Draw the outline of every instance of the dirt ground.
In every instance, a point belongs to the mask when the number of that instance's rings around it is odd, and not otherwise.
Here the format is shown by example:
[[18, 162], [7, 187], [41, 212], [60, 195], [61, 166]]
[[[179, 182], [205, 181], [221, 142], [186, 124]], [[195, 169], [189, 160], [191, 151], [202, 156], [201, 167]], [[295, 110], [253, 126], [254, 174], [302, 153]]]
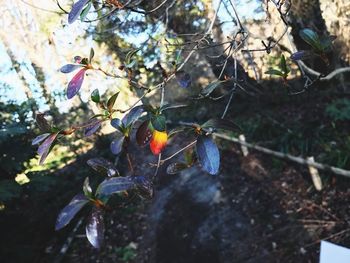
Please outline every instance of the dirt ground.
[[167, 175], [163, 168], [159, 174], [159, 180], [154, 200], [146, 201], [131, 197], [119, 208], [113, 210], [106, 218], [106, 245], [99, 252], [89, 245], [84, 235], [84, 227], [80, 227], [75, 234], [70, 248], [60, 262], [242, 262], [318, 262], [320, 240], [328, 240], [346, 247], [350, 247], [349, 209], [347, 204], [350, 194], [347, 181], [324, 174], [321, 175], [327, 183], [321, 193], [314, 189], [307, 169], [257, 153], [251, 152], [247, 157], [243, 157], [238, 146], [222, 144], [227, 142], [220, 142], [226, 149], [221, 153], [222, 167], [219, 175], [215, 177], [206, 174], [198, 168], [193, 168], [178, 175]]

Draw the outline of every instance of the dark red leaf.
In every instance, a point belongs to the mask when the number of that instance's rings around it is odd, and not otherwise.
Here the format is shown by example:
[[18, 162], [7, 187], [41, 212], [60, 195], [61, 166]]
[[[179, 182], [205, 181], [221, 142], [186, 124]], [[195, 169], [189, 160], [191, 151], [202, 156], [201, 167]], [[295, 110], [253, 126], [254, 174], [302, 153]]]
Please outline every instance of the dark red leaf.
[[96, 195], [103, 196], [109, 196], [116, 193], [128, 190], [136, 186], [135, 185], [134, 177], [113, 177], [103, 181], [98, 187], [97, 192], [96, 190]]
[[51, 130], [51, 126], [47, 120], [46, 121], [45, 114], [43, 113], [37, 113], [35, 117], [37, 125], [38, 125], [39, 129], [43, 132], [49, 132]]
[[118, 175], [119, 173], [116, 167], [109, 161], [103, 158], [99, 157], [97, 158], [89, 159], [87, 162], [87, 163], [91, 168], [100, 173], [104, 175], [106, 175], [110, 177], [113, 176]]
[[139, 146], [144, 146], [148, 144], [152, 137], [152, 133], [150, 129], [149, 128], [149, 120], [145, 121], [141, 124], [136, 133], [136, 140]]
[[87, 125], [84, 131], [84, 135], [86, 136], [90, 136], [96, 132], [101, 126], [101, 124], [102, 120], [93, 119], [89, 121], [86, 125]]
[[75, 56], [74, 59], [74, 63], [76, 63], [80, 64], [82, 60], [82, 57], [80, 56]]
[[82, 194], [79, 194], [73, 197], [73, 198], [67, 206], [63, 208], [58, 216], [56, 221], [55, 230], [58, 230], [66, 226], [74, 217], [89, 201], [86, 197], [86, 196]]
[[43, 143], [39, 146], [38, 151], [37, 151], [40, 157], [40, 159], [39, 164], [42, 165], [47, 157], [51, 148], [52, 145], [56, 138], [58, 134], [59, 133], [55, 133], [53, 134], [52, 134], [45, 139]]
[[104, 239], [105, 226], [104, 223], [104, 211], [100, 208], [94, 206], [92, 209], [91, 213], [88, 218], [86, 226], [86, 234], [87, 238], [93, 247], [97, 248], [97, 249], [101, 247], [103, 243]]
[[44, 140], [51, 134], [49, 133], [44, 133], [46, 134], [42, 134], [38, 136], [32, 141], [32, 145], [36, 145], [39, 144]]
[[68, 85], [67, 92], [67, 98], [70, 99], [74, 97], [77, 94], [81, 87], [83, 82], [86, 70], [86, 68], [83, 68], [75, 75], [69, 83]]
[[184, 163], [180, 163], [176, 162], [177, 163], [171, 163], [167, 168], [167, 173], [170, 174], [176, 174], [189, 167]]
[[154, 193], [154, 189], [152, 181], [151, 182], [150, 178], [143, 176], [135, 176], [134, 179], [136, 185], [137, 191], [139, 195], [145, 198], [150, 199], [153, 197]]

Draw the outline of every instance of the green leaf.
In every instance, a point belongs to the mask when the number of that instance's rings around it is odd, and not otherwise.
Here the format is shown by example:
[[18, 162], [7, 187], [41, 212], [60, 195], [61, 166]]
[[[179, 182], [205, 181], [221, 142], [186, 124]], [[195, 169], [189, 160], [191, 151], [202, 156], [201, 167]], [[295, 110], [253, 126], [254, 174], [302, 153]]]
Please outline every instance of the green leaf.
[[187, 165], [190, 166], [194, 163], [196, 158], [194, 153], [193, 149], [188, 149], [188, 150], [184, 152], [184, 158]]
[[92, 47], [90, 50], [89, 61], [90, 64], [95, 54], [94, 50]]
[[96, 89], [91, 93], [91, 100], [96, 103], [99, 103], [100, 101], [100, 96], [99, 91], [100, 90]]
[[203, 96], [208, 96], [217, 88], [218, 88], [223, 81], [215, 80], [217, 81], [214, 81], [209, 84], [204, 88], [201, 90], [200, 94]]
[[320, 39], [317, 33], [312, 30], [308, 28], [306, 28], [299, 31], [299, 36], [307, 43], [313, 48], [318, 51], [322, 51], [322, 46], [320, 42]]
[[132, 58], [140, 49], [135, 49], [130, 51], [129, 51], [126, 56], [125, 60], [125, 64], [127, 65], [131, 63], [133, 61], [131, 60]]
[[326, 37], [322, 38], [320, 42], [321, 42], [321, 45], [323, 49], [324, 52], [329, 51], [332, 45], [332, 43], [336, 38], [336, 36], [328, 36], [330, 37]]
[[88, 65], [89, 63], [89, 59], [87, 58], [83, 58], [80, 63], [80, 64], [84, 65]]
[[84, 181], [83, 187], [83, 191], [86, 197], [91, 198], [92, 198], [93, 194], [92, 195], [92, 191], [89, 181], [89, 177], [86, 177], [86, 179]]
[[131, 68], [135, 65], [137, 61], [136, 60], [132, 60], [130, 63], [126, 64], [125, 63], [125, 67], [130, 69]]
[[285, 75], [287, 75], [290, 71], [288, 67], [287, 66], [285, 57], [282, 53], [280, 61], [280, 68]]
[[284, 73], [279, 70], [273, 69], [269, 69], [269, 70], [265, 72], [265, 74], [274, 75], [282, 76], [283, 78], [284, 74]]
[[158, 131], [165, 131], [166, 129], [166, 120], [165, 116], [161, 114], [162, 115], [156, 115], [151, 118], [151, 123], [154, 129]]
[[181, 49], [176, 52], [176, 56], [175, 61], [176, 65], [180, 63], [181, 61], [181, 59], [182, 49]]
[[119, 92], [116, 93], [112, 96], [110, 97], [107, 103], [107, 107], [109, 112], [111, 112], [112, 111], [116, 100], [119, 94]]
[[92, 6], [92, 4], [90, 1], [89, 3], [83, 10], [80, 15], [80, 18], [81, 22], [85, 22], [84, 21]]

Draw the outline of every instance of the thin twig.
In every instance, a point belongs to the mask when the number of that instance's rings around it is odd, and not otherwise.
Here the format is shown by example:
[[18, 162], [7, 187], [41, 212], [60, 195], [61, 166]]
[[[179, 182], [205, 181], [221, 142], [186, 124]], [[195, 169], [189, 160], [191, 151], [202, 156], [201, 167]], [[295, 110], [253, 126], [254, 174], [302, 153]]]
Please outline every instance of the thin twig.
[[280, 152], [274, 151], [264, 147], [241, 141], [237, 138], [226, 135], [225, 134], [213, 133], [213, 135], [219, 138], [240, 144], [245, 146], [256, 150], [273, 156], [281, 159], [285, 159], [300, 164], [314, 167], [320, 170], [323, 170], [331, 172], [338, 175], [344, 176], [350, 178], [350, 171], [346, 170], [336, 167], [308, 160], [303, 158]]

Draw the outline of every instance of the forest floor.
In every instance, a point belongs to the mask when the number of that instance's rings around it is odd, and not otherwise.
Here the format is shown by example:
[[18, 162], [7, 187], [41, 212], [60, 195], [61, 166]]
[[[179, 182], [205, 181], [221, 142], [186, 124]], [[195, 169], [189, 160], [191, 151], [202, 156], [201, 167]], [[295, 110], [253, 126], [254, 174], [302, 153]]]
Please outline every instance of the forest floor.
[[[350, 247], [350, 216], [347, 203], [350, 197], [349, 184], [343, 180], [333, 179], [321, 192], [317, 192], [314, 188], [307, 170], [281, 161], [278, 168], [270, 164], [278, 161], [254, 152], [243, 158], [238, 146], [222, 152], [222, 168], [219, 176], [213, 180], [206, 178], [214, 185], [219, 186], [211, 196], [210, 184], [197, 183], [201, 177], [210, 177], [198, 169], [188, 175], [168, 175], [160, 173], [161, 179], [154, 201], [135, 201], [120, 209], [115, 209], [107, 218], [106, 246], [100, 251], [93, 249], [88, 243], [84, 234], [84, 228], [78, 230], [72, 245], [63, 262], [240, 262], [318, 262], [320, 240], [328, 240], [346, 247]], [[209, 198], [199, 201], [188, 191], [201, 191]], [[185, 180], [191, 187], [184, 187], [183, 183], [176, 183], [180, 177], [182, 182], [186, 176], [193, 176], [196, 182]], [[211, 236], [198, 237], [200, 231], [207, 231]]]
[[[320, 240], [327, 240], [350, 248], [350, 213], [348, 203], [350, 196], [349, 180], [322, 172], [324, 187], [320, 192], [315, 190], [307, 168], [252, 151], [244, 158], [239, 146], [223, 140], [217, 140], [221, 150], [221, 166], [219, 175], [215, 177], [206, 174], [198, 167], [194, 167], [177, 175], [166, 175], [165, 164], [159, 171], [155, 195], [152, 200], [141, 200], [135, 195], [118, 199], [110, 205], [114, 208], [106, 216], [106, 234], [104, 247], [99, 250], [92, 249], [85, 236], [84, 212], [62, 231], [54, 232], [55, 219], [59, 211], [81, 187], [84, 177], [92, 174], [84, 163], [94, 155], [107, 155], [109, 139], [105, 138], [96, 145], [94, 150], [80, 157], [73, 163], [54, 173], [61, 178], [53, 182], [46, 192], [24, 198], [0, 217], [3, 236], [0, 254], [8, 262], [145, 262], [170, 263], [175, 262], [318, 262]], [[349, 147], [348, 122], [337, 118], [340, 113], [333, 109], [333, 117], [325, 113], [328, 105], [341, 102], [344, 98], [319, 96], [311, 97], [307, 96], [303, 99], [295, 98], [290, 100], [280, 96], [278, 100], [255, 103], [237, 104], [228, 115], [242, 127], [248, 140], [275, 149], [306, 156], [314, 153], [315, 159], [347, 169], [349, 157], [345, 150]], [[195, 112], [199, 121], [217, 115], [218, 104], [202, 106], [194, 102], [189, 112]], [[140, 156], [137, 162], [147, 165], [156, 160], [150, 154], [148, 148], [142, 150], [135, 148], [133, 154]], [[187, 143], [189, 139], [179, 136], [172, 141], [164, 154], [166, 157]], [[176, 116], [180, 120], [190, 119], [186, 114]], [[328, 145], [337, 145], [326, 153]], [[145, 172], [145, 166], [140, 166], [138, 172]]]

